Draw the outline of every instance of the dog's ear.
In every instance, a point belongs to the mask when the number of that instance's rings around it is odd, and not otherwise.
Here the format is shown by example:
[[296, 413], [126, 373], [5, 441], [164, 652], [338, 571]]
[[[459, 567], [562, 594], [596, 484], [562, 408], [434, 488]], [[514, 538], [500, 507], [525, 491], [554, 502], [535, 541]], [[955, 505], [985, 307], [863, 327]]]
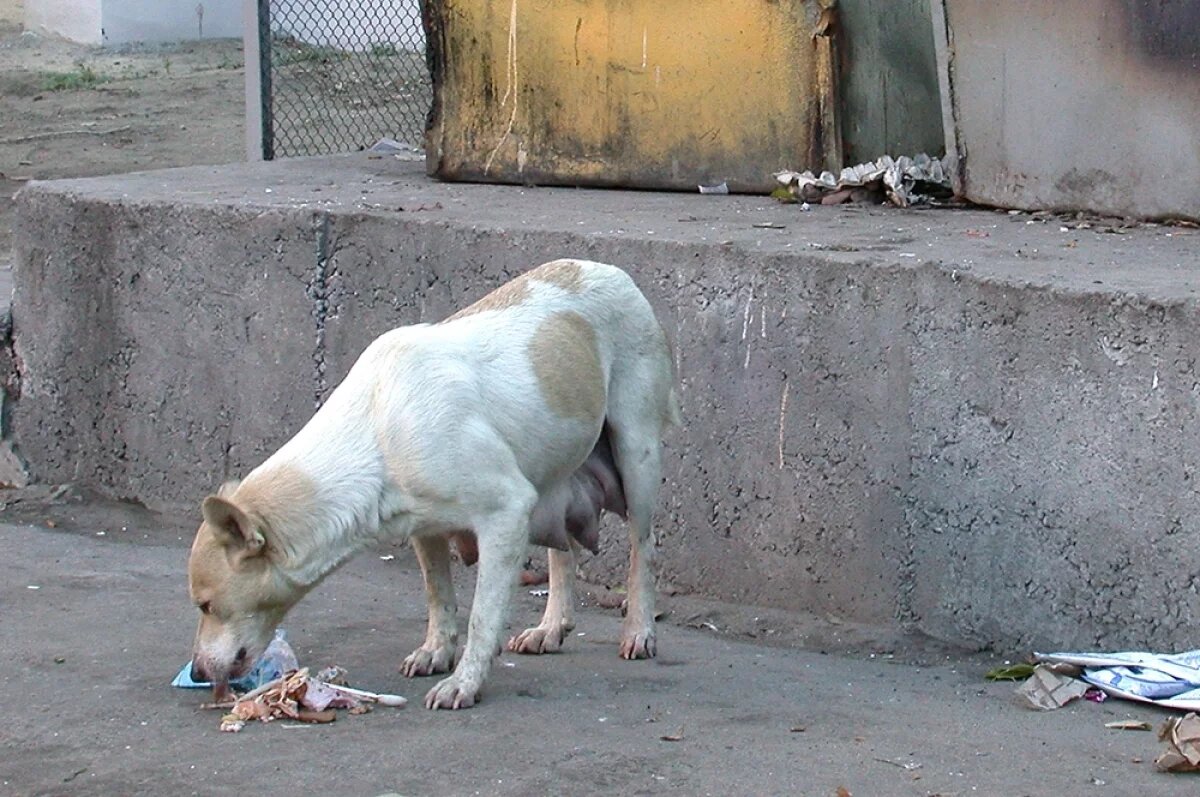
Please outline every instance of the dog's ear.
[[213, 529], [222, 545], [246, 556], [252, 556], [261, 553], [265, 546], [265, 538], [247, 514], [228, 499], [219, 495], [211, 495], [202, 502], [202, 511], [204, 519]]
[[236, 479], [225, 481], [218, 489], [216, 495], [223, 498], [230, 498], [240, 485], [240, 480]]

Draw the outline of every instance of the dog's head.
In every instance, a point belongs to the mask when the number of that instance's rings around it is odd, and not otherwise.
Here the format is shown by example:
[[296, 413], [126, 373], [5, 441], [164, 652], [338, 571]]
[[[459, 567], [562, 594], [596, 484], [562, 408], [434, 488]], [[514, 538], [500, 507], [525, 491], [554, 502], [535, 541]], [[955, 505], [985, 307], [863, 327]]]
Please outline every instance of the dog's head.
[[266, 648], [286, 612], [300, 598], [300, 592], [283, 574], [275, 562], [267, 528], [236, 503], [226, 489], [219, 494], [207, 497], [202, 504], [203, 520], [192, 546], [188, 564], [190, 596], [201, 613], [193, 649], [192, 670], [196, 680], [210, 680], [222, 692], [229, 680], [244, 676]]

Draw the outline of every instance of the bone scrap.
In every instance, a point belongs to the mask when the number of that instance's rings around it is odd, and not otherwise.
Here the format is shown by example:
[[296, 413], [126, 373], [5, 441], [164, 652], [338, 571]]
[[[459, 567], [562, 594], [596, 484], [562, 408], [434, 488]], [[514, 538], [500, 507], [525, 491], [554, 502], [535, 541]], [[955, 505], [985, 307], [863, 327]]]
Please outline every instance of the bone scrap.
[[[279, 718], [308, 723], [327, 723], [336, 720], [336, 709], [348, 709], [351, 714], [366, 713], [374, 703], [400, 708], [406, 704], [406, 699], [397, 695], [376, 693], [333, 683], [311, 676], [308, 667], [290, 671], [283, 676], [265, 684], [236, 700], [229, 712], [222, 717], [220, 731], [239, 732], [249, 721], [271, 722]], [[227, 703], [213, 706], [228, 707]]]

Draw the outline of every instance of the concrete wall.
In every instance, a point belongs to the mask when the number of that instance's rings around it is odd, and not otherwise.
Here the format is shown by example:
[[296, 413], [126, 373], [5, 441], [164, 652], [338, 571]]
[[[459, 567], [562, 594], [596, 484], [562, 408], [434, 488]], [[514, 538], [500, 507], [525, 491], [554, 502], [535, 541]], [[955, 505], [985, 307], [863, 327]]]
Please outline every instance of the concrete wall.
[[935, 0], [935, 8], [944, 5], [952, 46], [946, 49], [954, 112], [947, 135], [958, 140], [963, 168], [961, 179], [963, 194], [973, 201], [1006, 207], [1076, 209], [1128, 216], [1200, 218], [1200, 182], [1188, 177], [1200, 171], [1200, 5], [1180, 0], [1063, 0], [1051, 3], [1034, 0]]
[[133, 42], [164, 42], [204, 38], [232, 38], [241, 36], [241, 0], [94, 0], [25, 0], [25, 25], [27, 29], [59, 36], [86, 44], [115, 44]]
[[[430, 183], [414, 164], [357, 156], [163, 172], [29, 186], [19, 197], [14, 343], [23, 379], [12, 422], [19, 449], [40, 481], [80, 481], [111, 495], [187, 509], [225, 478], [242, 474], [298, 429], [373, 335], [396, 325], [440, 318], [533, 264], [566, 254], [615, 262], [629, 269], [651, 299], [676, 345], [685, 425], [670, 436], [660, 528], [663, 581], [685, 591], [878, 623], [902, 623], [954, 642], [1001, 647], [1181, 647], [1196, 642], [1188, 619], [1200, 610], [1200, 490], [1198, 316], [1194, 250], [1187, 236], [1146, 229], [1118, 237], [1091, 233], [1067, 247], [1057, 230], [990, 213], [906, 214], [858, 209], [799, 211], [751, 198], [540, 190]], [[624, 542], [615, 534], [588, 567], [594, 577], [618, 579]], [[963, 235], [963, 226], [989, 229], [989, 238]]]
[[1200, 563], [1200, 495], [1195, 486], [1200, 444], [1193, 432], [1200, 417], [1196, 342], [1200, 327], [1195, 298], [1163, 302], [1136, 295], [1059, 292], [965, 280], [952, 288], [941, 274], [922, 273], [912, 286], [918, 314], [911, 323], [912, 489], [905, 497], [913, 559], [911, 603], [927, 628], [970, 628], [973, 639], [996, 646], [1015, 636], [1032, 644], [1124, 648], [1133, 645], [1185, 648], [1196, 641], [1190, 618], [1198, 607], [1196, 565]]

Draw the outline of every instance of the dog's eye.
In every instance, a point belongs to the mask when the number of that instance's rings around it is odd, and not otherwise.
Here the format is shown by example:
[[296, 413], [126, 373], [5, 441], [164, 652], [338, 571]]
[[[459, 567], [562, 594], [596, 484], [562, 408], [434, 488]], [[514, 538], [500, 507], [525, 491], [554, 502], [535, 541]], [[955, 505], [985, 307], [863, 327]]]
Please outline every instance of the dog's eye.
[[199, 605], [199, 609], [202, 613], [206, 615], [210, 614], [212, 609], [211, 602], [205, 601]]

